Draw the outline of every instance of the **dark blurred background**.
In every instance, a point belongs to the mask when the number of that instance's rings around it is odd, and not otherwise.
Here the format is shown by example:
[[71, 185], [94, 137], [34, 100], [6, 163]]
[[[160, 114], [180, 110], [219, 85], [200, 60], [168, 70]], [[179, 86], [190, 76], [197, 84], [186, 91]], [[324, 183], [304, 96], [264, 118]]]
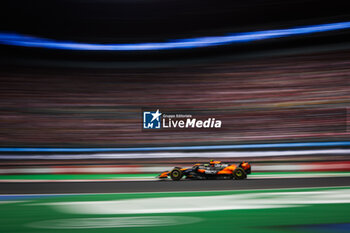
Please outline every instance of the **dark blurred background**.
[[[113, 232], [130, 233], [142, 230], [152, 232], [211, 232], [215, 231], [260, 232], [349, 232], [350, 174], [349, 106], [350, 100], [350, 9], [348, 1], [292, 0], [98, 0], [1, 0], [0, 8], [0, 231], [8, 233], [75, 232]], [[247, 180], [203, 180], [161, 181], [155, 176], [174, 167], [191, 167], [195, 163], [207, 163], [211, 159], [237, 164], [244, 160], [250, 162], [252, 171]], [[126, 51], [106, 51], [60, 50], [55, 43], [62, 42], [71, 45], [96, 45], [157, 43], [162, 44], [171, 42], [183, 45], [195, 37], [211, 41], [234, 33], [247, 36], [260, 35], [259, 40], [221, 44], [198, 48]], [[189, 114], [198, 119], [214, 118], [222, 121], [222, 128], [142, 130], [142, 112], [159, 110], [163, 113]], [[323, 25], [317, 33], [297, 34], [297, 30], [308, 31], [311, 25]], [[341, 29], [324, 31], [326, 23], [328, 28], [343, 22]], [[43, 43], [50, 44], [49, 48], [44, 48]], [[292, 31], [295, 35], [285, 35]]]

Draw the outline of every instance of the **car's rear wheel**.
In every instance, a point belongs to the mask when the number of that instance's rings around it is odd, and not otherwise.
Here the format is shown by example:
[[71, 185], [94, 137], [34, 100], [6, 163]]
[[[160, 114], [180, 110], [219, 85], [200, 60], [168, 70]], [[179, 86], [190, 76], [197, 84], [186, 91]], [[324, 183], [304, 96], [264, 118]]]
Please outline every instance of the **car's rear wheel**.
[[234, 179], [241, 180], [239, 179], [244, 179], [248, 176], [247, 175], [243, 168], [239, 167], [238, 167], [233, 171], [233, 175]]
[[182, 170], [178, 168], [174, 168], [171, 172], [170, 175], [171, 179], [175, 181], [179, 181], [183, 176], [183, 174]]

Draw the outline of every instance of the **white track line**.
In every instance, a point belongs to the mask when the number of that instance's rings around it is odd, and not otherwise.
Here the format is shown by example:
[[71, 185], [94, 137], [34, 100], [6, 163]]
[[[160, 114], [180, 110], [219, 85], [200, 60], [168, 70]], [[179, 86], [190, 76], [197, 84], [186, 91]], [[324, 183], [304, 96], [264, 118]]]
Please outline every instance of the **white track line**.
[[325, 189], [350, 188], [350, 186], [348, 185], [344, 185], [342, 186], [314, 186], [306, 187], [284, 188], [271, 188], [251, 189], [229, 190], [213, 190], [191, 191], [187, 191], [189, 190], [181, 191], [168, 191], [146, 192], [135, 192], [107, 193], [63, 193], [51, 194], [53, 193], [47, 194], [38, 193], [36, 194], [0, 194], [0, 197], [5, 196], [29, 196], [27, 197], [34, 196], [57, 196], [78, 195], [97, 195], [114, 194], [118, 195], [133, 194], [140, 194], [161, 193], [170, 193], [168, 194], [175, 193], [199, 193], [224, 192], [222, 193], [229, 192], [241, 192], [260, 191], [264, 191], [262, 190], [271, 191], [275, 191], [294, 190], [315, 189]]
[[[123, 182], [156, 181], [172, 181], [169, 179], [162, 180], [155, 178], [141, 178], [139, 179], [84, 179], [62, 180], [53, 180], [45, 179], [37, 180], [15, 179], [8, 179], [0, 180], [0, 184], [1, 182], [8, 183], [30, 183], [53, 182], [64, 182], [68, 183], [73, 182]], [[284, 175], [256, 175], [248, 177], [249, 180], [266, 179], [275, 179], [308, 178], [313, 178], [336, 177], [349, 177], [350, 173], [335, 173], [333, 174], [306, 174]]]

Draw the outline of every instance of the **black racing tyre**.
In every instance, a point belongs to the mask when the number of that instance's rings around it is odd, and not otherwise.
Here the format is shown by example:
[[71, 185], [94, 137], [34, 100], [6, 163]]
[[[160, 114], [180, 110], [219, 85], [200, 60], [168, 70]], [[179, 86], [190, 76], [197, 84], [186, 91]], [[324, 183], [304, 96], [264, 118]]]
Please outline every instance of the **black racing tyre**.
[[248, 176], [247, 175], [243, 168], [239, 167], [238, 167], [233, 171], [233, 175], [234, 179], [241, 180], [239, 179], [244, 179]]
[[177, 168], [175, 168], [171, 171], [170, 176], [173, 181], [178, 181], [183, 177], [183, 173], [181, 169]]

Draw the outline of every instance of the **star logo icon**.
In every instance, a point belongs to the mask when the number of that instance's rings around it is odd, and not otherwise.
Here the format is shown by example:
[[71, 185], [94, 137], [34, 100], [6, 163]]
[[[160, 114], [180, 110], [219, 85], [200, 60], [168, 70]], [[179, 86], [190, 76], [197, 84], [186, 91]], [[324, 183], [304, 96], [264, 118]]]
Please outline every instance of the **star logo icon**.
[[153, 122], [155, 120], [159, 121], [159, 116], [160, 116], [163, 114], [159, 112], [159, 110], [158, 108], [156, 112], [151, 114], [153, 116], [151, 122]]

